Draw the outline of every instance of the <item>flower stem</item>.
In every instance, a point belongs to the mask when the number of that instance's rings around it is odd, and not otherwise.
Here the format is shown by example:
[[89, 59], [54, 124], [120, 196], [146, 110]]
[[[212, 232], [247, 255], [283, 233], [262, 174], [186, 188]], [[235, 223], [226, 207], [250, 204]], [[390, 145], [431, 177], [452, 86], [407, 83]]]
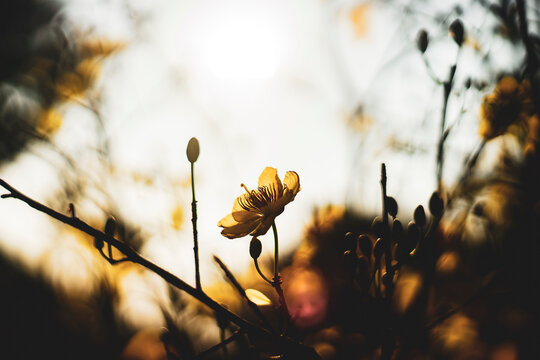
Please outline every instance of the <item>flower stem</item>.
[[316, 359], [321, 359], [313, 349], [306, 346], [296, 340], [286, 336], [281, 336], [277, 337], [267, 329], [255, 325], [242, 318], [221, 305], [204, 293], [191, 286], [178, 277], [145, 258], [130, 247], [127, 244], [116, 239], [112, 236], [96, 229], [78, 218], [64, 215], [42, 204], [18, 191], [2, 179], [0, 179], [0, 186], [6, 189], [8, 193], [0, 195], [1, 199], [14, 198], [24, 202], [31, 207], [53, 218], [104, 242], [109, 243], [127, 257], [126, 261], [138, 264], [157, 275], [172, 286], [185, 292], [221, 315], [239, 327], [243, 333], [266, 337], [276, 342], [279, 346], [283, 346], [291, 351], [303, 354], [303, 358]]
[[254, 260], [255, 267], [260, 276], [267, 282], [271, 285], [273, 286], [273, 282], [266, 277], [261, 270], [259, 266], [258, 261], [259, 260], [255, 259]]
[[272, 224], [272, 228], [274, 236], [274, 243], [275, 247], [274, 256], [274, 280], [276, 280], [279, 276], [279, 270], [278, 266], [279, 260], [279, 251], [278, 238], [277, 229], [274, 221], [273, 220]]
[[279, 275], [279, 269], [278, 265], [279, 261], [279, 249], [277, 229], [274, 220], [272, 226], [274, 237], [275, 248], [274, 269], [274, 276], [273, 280], [272, 285], [275, 289], [278, 296], [281, 307], [287, 321], [290, 319], [290, 316], [286, 302], [283, 291], [281, 287], [281, 279]]
[[196, 288], [198, 291], [202, 291], [200, 276], [199, 255], [198, 243], [197, 222], [197, 212], [195, 192], [194, 175], [194, 164], [195, 163], [191, 162], [191, 177], [192, 199], [191, 207], [192, 209], [192, 218], [193, 232], [194, 246], [193, 248], [194, 252], [195, 270], [196, 284]]

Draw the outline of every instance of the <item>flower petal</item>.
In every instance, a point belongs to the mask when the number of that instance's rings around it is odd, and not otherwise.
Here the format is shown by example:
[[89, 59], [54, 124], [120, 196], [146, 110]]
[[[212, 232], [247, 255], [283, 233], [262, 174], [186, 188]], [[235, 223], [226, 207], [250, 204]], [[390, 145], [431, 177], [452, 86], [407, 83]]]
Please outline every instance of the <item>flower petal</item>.
[[236, 221], [231, 213], [222, 218], [217, 224], [217, 226], [222, 227], [229, 227], [234, 226], [238, 224], [238, 221]]
[[260, 218], [264, 215], [255, 212], [243, 210], [242, 211], [238, 211], [234, 212], [231, 213], [232, 216], [237, 222], [242, 223], [250, 221], [256, 218]]
[[277, 174], [277, 169], [270, 167], [266, 167], [263, 171], [259, 177], [258, 183], [258, 187], [264, 187], [264, 186], [275, 189], [276, 196], [280, 196], [283, 190], [283, 186]]
[[288, 191], [292, 193], [292, 197], [289, 202], [293, 200], [296, 195], [301, 189], [300, 184], [299, 177], [297, 173], [293, 171], [288, 171], [285, 175], [283, 183], [284, 183], [285, 187]]
[[245, 236], [254, 231], [258, 227], [261, 222], [262, 217], [257, 217], [250, 221], [243, 223], [237, 223], [237, 225], [226, 227], [222, 230], [221, 234], [226, 237], [230, 239], [237, 238]]
[[261, 236], [267, 233], [272, 224], [275, 219], [275, 216], [269, 216], [265, 218], [264, 219], [255, 229], [250, 232], [250, 235], [255, 236]]

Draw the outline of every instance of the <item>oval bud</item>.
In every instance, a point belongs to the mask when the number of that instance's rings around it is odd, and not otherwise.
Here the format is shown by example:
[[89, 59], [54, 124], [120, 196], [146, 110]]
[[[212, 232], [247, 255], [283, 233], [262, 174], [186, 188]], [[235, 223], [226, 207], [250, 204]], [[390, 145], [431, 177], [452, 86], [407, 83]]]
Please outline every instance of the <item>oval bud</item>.
[[186, 152], [188, 160], [192, 163], [196, 162], [199, 156], [200, 151], [199, 144], [198, 140], [194, 137], [193, 137], [189, 140]]
[[392, 232], [394, 236], [398, 237], [402, 234], [403, 230], [403, 226], [401, 222], [397, 219], [395, 219], [392, 226]]
[[262, 244], [260, 240], [258, 238], [254, 237], [251, 239], [250, 246], [250, 250], [249, 248], [250, 254], [250, 256], [254, 259], [258, 259], [262, 251]]
[[94, 247], [99, 250], [100, 250], [104, 247], [104, 243], [102, 239], [97, 237], [95, 237], [94, 240]]
[[443, 201], [438, 192], [433, 192], [429, 201], [429, 209], [432, 215], [436, 217], [441, 217], [443, 212], [444, 206], [444, 205]]
[[393, 197], [387, 195], [385, 203], [388, 214], [392, 216], [392, 218], [395, 218], [397, 215], [398, 209], [398, 205], [396, 201]]
[[415, 209], [413, 217], [416, 224], [420, 227], [421, 227], [425, 226], [426, 222], [426, 217], [424, 209], [422, 205], [420, 205]]
[[450, 25], [449, 27], [449, 31], [450, 35], [456, 43], [458, 46], [462, 46], [464, 39], [465, 35], [465, 31], [462, 23], [459, 19], [455, 19]]
[[386, 248], [386, 241], [380, 238], [379, 237], [375, 243], [373, 251], [374, 251], [374, 255], [376, 259], [380, 259], [383, 253], [385, 252]]
[[345, 241], [345, 249], [347, 250], [356, 251], [356, 239], [353, 233], [349, 232], [348, 231], [345, 235], [344, 239]]
[[418, 226], [415, 222], [411, 221], [408, 225], [407, 232], [407, 247], [409, 251], [410, 251], [415, 248], [417, 243], [418, 243], [420, 235], [420, 231]]
[[370, 257], [372, 253], [373, 247], [371, 240], [369, 236], [365, 234], [360, 234], [357, 239], [359, 247], [361, 251], [366, 257]]
[[381, 237], [384, 235], [385, 231], [385, 227], [381, 217], [380, 216], [376, 216], [378, 217], [375, 217], [372, 223], [371, 228], [373, 232], [377, 237]]
[[427, 31], [423, 29], [421, 29], [418, 33], [417, 35], [416, 42], [417, 47], [420, 52], [423, 53], [425, 52], [427, 48], [429, 43], [429, 39]]
[[352, 275], [354, 275], [356, 271], [356, 268], [358, 264], [358, 260], [356, 254], [350, 251], [351, 250], [346, 250], [348, 251], [345, 251], [343, 256], [344, 262], [344, 267], [346, 271]]
[[114, 236], [116, 229], [116, 221], [113, 217], [109, 217], [106, 222], [104, 230], [105, 234], [109, 235], [110, 236]]

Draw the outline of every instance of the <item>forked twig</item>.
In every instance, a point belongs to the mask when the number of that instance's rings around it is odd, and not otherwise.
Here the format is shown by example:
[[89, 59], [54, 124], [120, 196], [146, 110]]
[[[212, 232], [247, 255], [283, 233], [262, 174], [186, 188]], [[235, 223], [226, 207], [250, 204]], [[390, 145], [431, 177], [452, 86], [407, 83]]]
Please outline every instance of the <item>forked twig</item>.
[[10, 192], [2, 195], [0, 197], [4, 199], [9, 198], [14, 198], [24, 202], [31, 207], [53, 218], [79, 230], [91, 236], [112, 246], [125, 255], [125, 259], [120, 259], [123, 261], [129, 261], [140, 265], [153, 272], [175, 287], [189, 294], [239, 327], [244, 333], [269, 337], [274, 340], [277, 344], [283, 346], [293, 352], [299, 352], [311, 359], [320, 359], [315, 350], [304, 345], [296, 340], [286, 336], [277, 336], [266, 329], [253, 324], [244, 319], [220, 305], [206, 294], [191, 286], [181, 279], [142, 256], [134, 250], [128, 245], [101, 231], [96, 229], [80, 219], [76, 217], [67, 216], [52, 209], [23, 194], [0, 178], [0, 185]]

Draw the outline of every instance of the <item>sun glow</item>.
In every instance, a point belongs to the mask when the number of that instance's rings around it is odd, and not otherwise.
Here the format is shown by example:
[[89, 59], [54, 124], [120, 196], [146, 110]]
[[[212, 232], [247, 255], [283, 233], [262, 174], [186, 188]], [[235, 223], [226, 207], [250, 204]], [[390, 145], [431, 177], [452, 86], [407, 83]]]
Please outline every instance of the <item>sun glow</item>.
[[219, 79], [267, 79], [273, 77], [277, 70], [282, 52], [283, 39], [280, 35], [280, 26], [268, 1], [261, 1], [249, 2], [237, 1], [233, 7], [229, 2], [224, 6], [220, 6], [204, 16], [204, 23], [200, 46], [202, 61], [213, 76]]

